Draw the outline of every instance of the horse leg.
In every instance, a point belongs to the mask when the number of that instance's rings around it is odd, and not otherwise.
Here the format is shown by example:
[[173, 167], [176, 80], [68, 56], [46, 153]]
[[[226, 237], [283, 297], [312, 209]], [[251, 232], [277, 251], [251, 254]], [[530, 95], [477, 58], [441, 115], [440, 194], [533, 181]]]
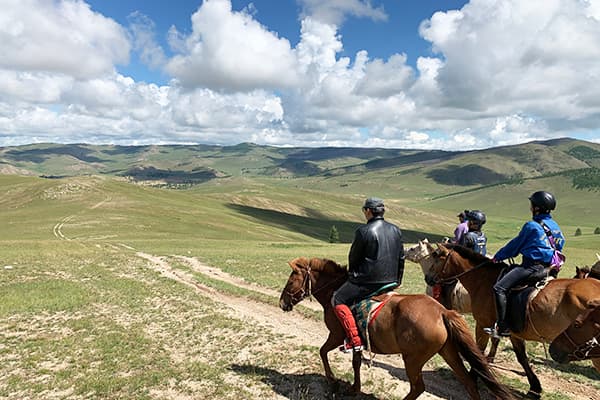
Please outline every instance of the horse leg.
[[330, 382], [334, 382], [335, 378], [330, 366], [328, 358], [328, 353], [342, 343], [343, 343], [343, 337], [340, 339], [339, 335], [335, 335], [331, 332], [330, 332], [325, 342], [320, 349], [320, 355], [323, 365], [325, 372], [325, 376]]
[[427, 359], [423, 359], [423, 355], [409, 355], [403, 354], [403, 359], [405, 367], [405, 371], [409, 380], [410, 386], [410, 392], [405, 396], [403, 400], [413, 400], [420, 396], [425, 391], [425, 387], [422, 374], [422, 369]]
[[479, 400], [480, 398], [476, 383], [471, 374], [467, 371], [459, 354], [454, 344], [447, 342], [442, 348], [439, 353], [455, 373], [458, 379], [465, 387], [471, 399]]
[[486, 356], [488, 363], [493, 363], [497, 350], [500, 340], [500, 339], [495, 338], [491, 338], [491, 346], [487, 356]]
[[525, 341], [521, 339], [511, 335], [510, 339], [512, 343], [514, 352], [515, 352], [518, 361], [523, 368], [527, 377], [530, 387], [527, 396], [536, 399], [540, 399], [542, 390], [541, 384], [538, 378], [529, 364], [528, 359], [526, 352], [526, 348]]
[[361, 380], [360, 371], [362, 360], [362, 351], [354, 351], [353, 354], [352, 364], [354, 373], [354, 382], [352, 388], [353, 392], [360, 393], [361, 389]]

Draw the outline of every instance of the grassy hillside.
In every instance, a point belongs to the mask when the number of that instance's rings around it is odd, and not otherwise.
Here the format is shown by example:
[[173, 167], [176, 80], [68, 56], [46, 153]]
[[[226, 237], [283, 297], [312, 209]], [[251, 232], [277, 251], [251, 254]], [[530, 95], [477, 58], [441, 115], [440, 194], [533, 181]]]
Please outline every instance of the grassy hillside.
[[[599, 217], [596, 207], [599, 191], [572, 189], [569, 177], [558, 175], [526, 180], [519, 184], [463, 187], [439, 184], [421, 172], [423, 165], [411, 164], [406, 166], [337, 175], [283, 177], [225, 174], [179, 190], [139, 184], [113, 173], [49, 179], [35, 176], [0, 175], [0, 222], [0, 291], [2, 295], [0, 333], [0, 398], [71, 398], [108, 399], [205, 398], [242, 399], [265, 398], [320, 398], [305, 393], [327, 393], [318, 355], [318, 342], [298, 346], [285, 332], [252, 325], [246, 319], [226, 313], [217, 293], [225, 293], [245, 304], [261, 296], [226, 285], [189, 270], [177, 260], [182, 256], [195, 258], [250, 283], [279, 292], [290, 273], [287, 261], [298, 256], [326, 257], [345, 263], [354, 228], [363, 221], [360, 206], [367, 195], [384, 196], [388, 205], [387, 219], [401, 226], [409, 243], [426, 236], [434, 241], [453, 232], [457, 209], [480, 208], [487, 212], [491, 250], [495, 249], [527, 220], [527, 194], [542, 187], [556, 192], [560, 202], [556, 215], [566, 232], [568, 263], [563, 274], [572, 275], [575, 265], [591, 264], [600, 246], [600, 236], [591, 233]], [[558, 382], [575, 382], [589, 390], [599, 392], [598, 376], [586, 361], [559, 368], [538, 362], [535, 368]], [[129, 158], [167, 171], [173, 160], [169, 148], [118, 149], [109, 168], [130, 168]], [[233, 171], [249, 152], [256, 156], [254, 166], [272, 163], [258, 155], [267, 150], [250, 146], [240, 151], [237, 165], [223, 157], [219, 149], [209, 168]], [[420, 268], [408, 262], [401, 291], [408, 293], [423, 293], [424, 285]], [[161, 256], [173, 265], [172, 275], [152, 270], [138, 252]], [[365, 379], [366, 398], [388, 398], [390, 388], [376, 379]], [[444, 387], [455, 381], [436, 358], [428, 367], [437, 370], [427, 378]], [[32, 156], [17, 167], [56, 165], [73, 154], [56, 157]], [[176, 148], [180, 165], [194, 165], [192, 149]], [[528, 344], [528, 351], [538, 360], [544, 359], [542, 345]], [[550, 388], [545, 395], [557, 400], [577, 399]], [[277, 307], [277, 297], [261, 299], [254, 307]], [[343, 243], [328, 243], [329, 230], [335, 225]], [[503, 381], [524, 392], [525, 384], [503, 374]], [[86, 152], [85, 158], [97, 166], [104, 153]], [[194, 277], [187, 287], [172, 279], [186, 274]], [[320, 321], [316, 313], [300, 312], [296, 319], [308, 315]], [[203, 286], [215, 299], [198, 295]], [[510, 353], [501, 347], [499, 358], [509, 359]], [[584, 235], [573, 237], [575, 227], [580, 227]], [[345, 154], [343, 163], [355, 159]], [[348, 359], [340, 364], [350, 369]]]

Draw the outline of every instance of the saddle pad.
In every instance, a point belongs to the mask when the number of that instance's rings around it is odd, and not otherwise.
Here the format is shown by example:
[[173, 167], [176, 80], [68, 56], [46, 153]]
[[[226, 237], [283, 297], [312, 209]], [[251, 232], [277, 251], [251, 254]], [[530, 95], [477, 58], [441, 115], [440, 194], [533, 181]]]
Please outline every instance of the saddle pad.
[[397, 293], [393, 292], [388, 292], [387, 295], [383, 301], [374, 301], [371, 297], [363, 300], [355, 304], [350, 308], [354, 316], [359, 333], [364, 344], [367, 344], [366, 349], [369, 344], [367, 338], [367, 330], [370, 325], [375, 319], [381, 309], [392, 295]]

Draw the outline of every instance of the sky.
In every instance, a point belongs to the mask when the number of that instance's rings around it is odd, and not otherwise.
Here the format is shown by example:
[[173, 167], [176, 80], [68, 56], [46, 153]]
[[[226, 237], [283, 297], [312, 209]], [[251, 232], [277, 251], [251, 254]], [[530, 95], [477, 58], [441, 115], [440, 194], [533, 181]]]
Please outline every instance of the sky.
[[276, 146], [312, 147], [335, 146], [461, 150], [479, 149], [563, 137], [600, 141], [600, 0], [419, 0], [194, 0], [161, 1], [121, 0], [0, 0], [0, 147], [44, 142], [134, 145], [163, 144], [207, 144], [232, 145], [244, 142]]

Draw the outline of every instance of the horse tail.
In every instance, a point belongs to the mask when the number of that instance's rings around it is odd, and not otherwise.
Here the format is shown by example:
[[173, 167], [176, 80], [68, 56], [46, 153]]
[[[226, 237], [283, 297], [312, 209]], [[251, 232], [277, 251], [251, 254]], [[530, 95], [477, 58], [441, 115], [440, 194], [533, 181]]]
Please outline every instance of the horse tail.
[[461, 315], [451, 309], [443, 314], [443, 320], [451, 342], [457, 347], [459, 353], [470, 365], [477, 375], [494, 395], [501, 399], [512, 399], [513, 397], [510, 391], [498, 381], [496, 377], [491, 370], [485, 357], [478, 347], [472, 335], [466, 322]]

